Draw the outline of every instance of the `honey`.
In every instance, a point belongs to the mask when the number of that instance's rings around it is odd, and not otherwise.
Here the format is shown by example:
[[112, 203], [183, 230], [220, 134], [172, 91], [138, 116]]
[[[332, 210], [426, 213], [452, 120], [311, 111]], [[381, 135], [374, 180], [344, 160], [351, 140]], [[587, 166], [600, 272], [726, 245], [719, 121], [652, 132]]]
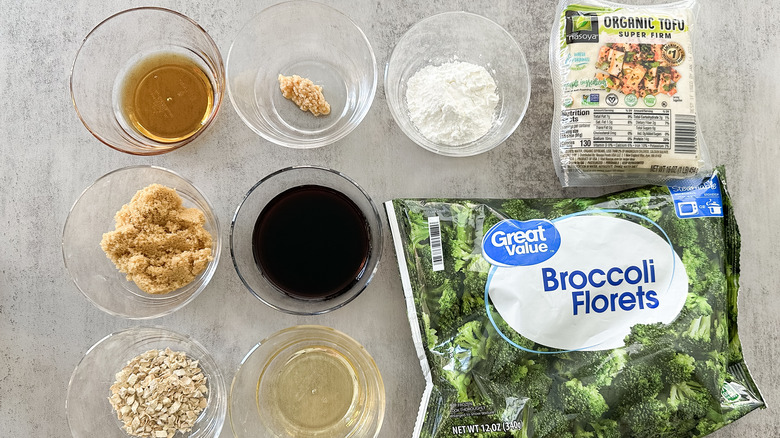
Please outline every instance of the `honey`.
[[129, 70], [121, 85], [120, 107], [124, 116], [130, 125], [142, 135], [152, 140], [163, 143], [172, 143], [184, 140], [192, 136], [202, 128], [212, 111], [214, 103], [214, 93], [209, 78], [202, 68], [193, 60], [181, 54], [164, 52], [149, 56], [141, 60]]

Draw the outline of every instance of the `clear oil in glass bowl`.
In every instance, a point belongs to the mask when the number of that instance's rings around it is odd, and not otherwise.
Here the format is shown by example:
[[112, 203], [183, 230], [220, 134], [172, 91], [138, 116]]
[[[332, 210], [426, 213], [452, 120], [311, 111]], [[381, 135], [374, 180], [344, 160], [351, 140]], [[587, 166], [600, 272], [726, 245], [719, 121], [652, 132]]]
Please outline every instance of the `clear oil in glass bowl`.
[[274, 375], [264, 376], [270, 379], [268, 384], [261, 386], [262, 378], [258, 383], [258, 400], [262, 400], [271, 422], [280, 425], [292, 436], [296, 436], [340, 430], [344, 425], [349, 424], [358, 403], [359, 383], [354, 367], [339, 351], [325, 346], [310, 346], [302, 349], [294, 353], [279, 367], [272, 371]]
[[234, 378], [230, 393], [229, 412], [231, 427], [236, 438], [284, 437], [309, 438], [362, 438], [377, 437], [382, 425], [385, 405], [384, 386], [377, 366], [366, 350], [351, 337], [332, 328], [312, 325], [301, 325], [282, 330], [262, 341], [245, 357]]

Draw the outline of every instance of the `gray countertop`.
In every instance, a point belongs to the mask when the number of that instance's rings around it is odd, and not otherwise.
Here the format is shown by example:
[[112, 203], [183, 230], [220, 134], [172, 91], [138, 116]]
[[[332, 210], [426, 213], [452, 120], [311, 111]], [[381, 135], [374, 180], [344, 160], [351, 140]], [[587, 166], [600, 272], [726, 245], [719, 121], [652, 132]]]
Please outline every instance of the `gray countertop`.
[[[291, 164], [314, 164], [338, 169], [355, 179], [378, 203], [397, 197], [561, 197], [605, 193], [609, 189], [562, 189], [552, 166], [549, 137], [553, 100], [548, 61], [548, 36], [555, 9], [551, 1], [370, 1], [326, 0], [358, 22], [373, 45], [381, 71], [397, 39], [416, 21], [440, 11], [465, 10], [487, 16], [505, 27], [526, 52], [532, 76], [531, 103], [523, 123], [506, 142], [488, 153], [461, 160], [430, 154], [407, 139], [391, 118], [380, 81], [372, 108], [360, 126], [343, 141], [316, 150], [289, 150], [262, 140], [242, 123], [226, 97], [215, 124], [193, 144], [158, 157], [135, 157], [109, 149], [91, 136], [76, 116], [69, 94], [69, 70], [83, 37], [101, 20], [122, 9], [149, 3], [131, 0], [58, 2], [37, 0], [5, 3], [0, 18], [0, 86], [7, 106], [0, 114], [0, 382], [0, 437], [69, 437], [65, 406], [68, 378], [88, 348], [110, 332], [143, 324], [111, 316], [92, 306], [74, 287], [63, 264], [59, 241], [68, 211], [83, 189], [109, 171], [132, 164], [156, 164], [173, 170], [192, 180], [210, 199], [223, 226], [223, 257], [209, 287], [183, 310], [150, 322], [191, 335], [209, 349], [230, 381], [241, 358], [262, 338], [280, 329], [303, 323], [323, 324], [342, 330], [360, 341], [375, 358], [386, 384], [387, 406], [382, 438], [410, 436], [424, 384], [411, 339], [395, 255], [387, 232], [382, 264], [371, 286], [346, 308], [318, 317], [298, 317], [279, 313], [261, 303], [244, 288], [232, 266], [228, 246], [229, 220], [246, 191], [264, 175]], [[777, 410], [780, 380], [774, 377], [780, 346], [778, 290], [780, 227], [775, 226], [780, 209], [773, 187], [779, 186], [780, 88], [777, 84], [780, 61], [777, 3], [767, 0], [744, 2], [716, 0], [704, 2], [698, 21], [696, 81], [700, 124], [715, 163], [725, 164], [742, 237], [740, 328], [746, 360], [769, 405], [712, 435], [719, 438], [780, 436]], [[226, 57], [232, 39], [246, 19], [274, 2], [269, 1], [227, 0], [221, 2], [157, 0], [154, 4], [177, 10], [194, 19], [210, 33]], [[226, 422], [221, 437], [233, 436]]]

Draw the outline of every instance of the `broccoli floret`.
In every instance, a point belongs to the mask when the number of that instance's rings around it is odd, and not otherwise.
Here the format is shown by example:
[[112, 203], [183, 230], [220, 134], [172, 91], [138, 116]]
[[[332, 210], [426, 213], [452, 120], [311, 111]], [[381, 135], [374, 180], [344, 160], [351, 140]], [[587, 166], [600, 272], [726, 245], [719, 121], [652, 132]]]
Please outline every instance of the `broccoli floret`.
[[597, 438], [594, 431], [587, 430], [583, 425], [579, 423], [575, 423], [573, 430], [573, 438]]
[[695, 380], [707, 389], [711, 397], [715, 398], [719, 398], [724, 384], [728, 376], [728, 372], [726, 371], [727, 363], [726, 353], [719, 351], [710, 351], [705, 358], [698, 360], [695, 364], [695, 368], [694, 372]]
[[669, 421], [672, 413], [670, 407], [665, 403], [655, 398], [645, 398], [630, 406], [621, 417], [620, 421], [623, 427], [629, 432], [628, 436], [638, 438], [659, 438], [671, 436], [668, 433], [670, 425]]
[[688, 294], [684, 308], [693, 315], [708, 315], [713, 312], [712, 308], [706, 297], [701, 296], [692, 294]]
[[589, 425], [593, 429], [595, 438], [620, 438], [620, 431], [618, 422], [614, 420], [610, 419], [602, 418], [595, 422], [591, 422]]
[[610, 392], [615, 392], [621, 403], [621, 408], [624, 412], [626, 406], [631, 406], [644, 400], [651, 399], [657, 396], [663, 389], [663, 379], [661, 369], [654, 364], [647, 360], [638, 360], [625, 368], [617, 375], [613, 381], [613, 385], [606, 389]]
[[596, 387], [592, 386], [584, 385], [577, 379], [571, 379], [562, 384], [560, 390], [560, 396], [563, 406], [564, 413], [575, 415], [579, 421], [589, 422], [600, 418], [607, 411], [608, 407], [602, 395]]
[[474, 210], [469, 206], [453, 203], [450, 207], [452, 214], [452, 222], [455, 232], [454, 239], [461, 242], [468, 244], [469, 247], [473, 246], [475, 235], [475, 223], [473, 214]]
[[719, 261], [710, 259], [699, 246], [692, 246], [684, 249], [682, 253], [682, 260], [690, 281], [689, 287], [690, 291], [698, 295], [710, 296], [715, 295], [719, 296], [726, 291], [726, 280]]
[[573, 437], [569, 427], [570, 422], [568, 417], [561, 411], [557, 409], [544, 409], [534, 414], [531, 421], [533, 428], [533, 436], [541, 438], [550, 438]]
[[705, 344], [710, 341], [711, 331], [711, 315], [702, 315], [692, 320], [687, 330], [683, 334], [683, 336], [700, 343]]
[[441, 284], [426, 291], [425, 296], [425, 309], [428, 314], [432, 325], [437, 328], [440, 336], [449, 336], [458, 325], [460, 317], [460, 301], [457, 292], [449, 280], [445, 279]]
[[465, 273], [463, 283], [463, 292], [461, 300], [461, 311], [463, 315], [481, 316], [486, 313], [484, 298], [485, 291], [485, 287], [487, 280], [487, 273], [470, 271]]
[[408, 210], [407, 214], [409, 230], [409, 238], [412, 248], [415, 249], [420, 246], [421, 242], [425, 241], [429, 238], [428, 219], [421, 211]]
[[457, 392], [457, 402], [464, 402], [469, 400], [468, 387], [471, 383], [472, 379], [470, 374], [462, 372], [456, 369], [451, 369], [446, 366], [443, 369], [443, 374], [445, 378]]
[[[662, 209], [668, 202], [665, 196], [661, 197], [655, 196], [662, 188], [654, 186], [634, 190], [630, 192], [622, 192], [608, 197], [608, 207], [617, 209], [628, 210], [643, 215], [656, 222], [662, 217], [663, 213]], [[653, 229], [653, 225], [644, 221], [638, 221], [639, 224], [648, 228]]]
[[664, 215], [657, 221], [660, 227], [663, 228], [671, 239], [675, 249], [679, 255], [685, 248], [694, 248], [699, 246], [699, 234], [697, 229], [698, 219], [690, 219], [680, 220], [673, 211]]
[[615, 376], [624, 368], [628, 361], [628, 354], [625, 349], [621, 348], [609, 351], [606, 355], [602, 357], [598, 365], [598, 369], [593, 371], [596, 378], [594, 383], [599, 386], [602, 386], [611, 384]]
[[449, 252], [449, 259], [453, 264], [453, 271], [462, 271], [470, 263], [472, 258], [479, 256], [472, 253], [472, 246], [460, 240], [448, 240], [447, 243], [449, 247], [448, 254]]
[[627, 363], [628, 359], [628, 354], [624, 348], [620, 348], [611, 350], [574, 352], [556, 355], [555, 368], [561, 376], [567, 379], [577, 378], [586, 384], [594, 384], [597, 386], [609, 385], [613, 379]]
[[430, 321], [430, 316], [426, 313], [422, 313], [423, 331], [423, 339], [429, 351], [433, 351], [438, 343], [438, 339], [436, 334], [436, 330], [431, 328]]
[[[494, 376], [501, 375], [507, 367], [514, 367], [518, 361], [525, 358], [528, 353], [514, 346], [499, 336], [491, 324], [487, 326], [491, 333], [490, 349], [488, 355], [491, 360], [491, 365], [489, 369], [489, 375]], [[516, 332], [493, 310], [492, 311], [496, 325], [501, 331], [506, 336], [513, 342], [522, 347], [529, 349], [534, 349], [535, 343], [521, 336]]]
[[671, 386], [667, 403], [675, 410], [675, 414], [678, 418], [687, 420], [698, 419], [705, 417], [709, 411], [709, 407], [712, 399], [706, 388], [696, 382], [690, 381], [679, 383]]
[[[696, 360], [690, 355], [682, 353], [675, 353], [671, 351], [668, 351], [663, 354], [665, 363], [659, 364], [659, 367], [662, 367], [662, 375], [664, 383], [669, 384], [674, 384], [687, 381], [691, 376], [695, 369]], [[667, 361], [666, 357], [671, 357]]]
[[515, 199], [513, 200], [509, 200], [503, 203], [502, 208], [509, 217], [519, 220], [525, 220], [541, 218], [546, 218], [546, 216], [539, 210], [529, 207], [527, 201], [519, 199]]
[[516, 367], [509, 369], [509, 375], [505, 377], [512, 388], [516, 388], [516, 393], [529, 399], [528, 404], [534, 408], [540, 408], [546, 401], [554, 381], [547, 373], [546, 365], [539, 359], [535, 360], [527, 359], [519, 362]]
[[637, 324], [632, 327], [629, 335], [624, 339], [624, 343], [628, 351], [632, 354], [640, 352], [646, 354], [668, 348], [671, 346], [669, 337], [670, 331], [668, 327], [662, 323], [657, 323], [653, 324]]
[[447, 268], [447, 264], [445, 264], [445, 270], [433, 271], [431, 251], [430, 246], [422, 245], [417, 249], [417, 260], [419, 264], [419, 268], [417, 272], [420, 277], [420, 283], [429, 288], [434, 288], [439, 286], [452, 277], [450, 270]]
[[456, 335], [450, 344], [446, 346], [452, 351], [452, 360], [443, 367], [445, 377], [450, 384], [456, 389], [458, 401], [468, 401], [470, 397], [468, 388], [472, 381], [471, 372], [475, 365], [486, 358], [487, 350], [487, 334], [483, 329], [481, 320], [469, 321], [460, 327]]
[[474, 320], [466, 323], [460, 327], [457, 334], [454, 339], [455, 357], [459, 359], [462, 364], [467, 361], [471, 362], [465, 367], [460, 369], [471, 370], [477, 361], [485, 359], [487, 352], [487, 334], [483, 329], [482, 321]]

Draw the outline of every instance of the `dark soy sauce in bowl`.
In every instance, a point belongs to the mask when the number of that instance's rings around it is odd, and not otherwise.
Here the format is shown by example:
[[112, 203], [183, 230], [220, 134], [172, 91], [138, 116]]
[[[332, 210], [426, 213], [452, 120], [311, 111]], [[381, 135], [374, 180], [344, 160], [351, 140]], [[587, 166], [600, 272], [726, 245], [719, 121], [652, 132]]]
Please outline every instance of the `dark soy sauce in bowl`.
[[360, 279], [364, 272], [370, 249], [368, 222], [360, 209], [349, 197], [331, 188], [315, 185], [305, 185], [286, 190], [270, 201], [261, 212], [255, 224], [252, 236], [252, 248], [255, 262], [265, 277], [281, 291], [295, 298], [311, 300], [326, 300], [345, 292]]

